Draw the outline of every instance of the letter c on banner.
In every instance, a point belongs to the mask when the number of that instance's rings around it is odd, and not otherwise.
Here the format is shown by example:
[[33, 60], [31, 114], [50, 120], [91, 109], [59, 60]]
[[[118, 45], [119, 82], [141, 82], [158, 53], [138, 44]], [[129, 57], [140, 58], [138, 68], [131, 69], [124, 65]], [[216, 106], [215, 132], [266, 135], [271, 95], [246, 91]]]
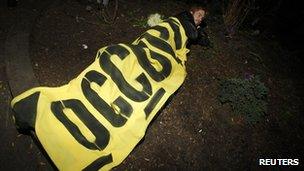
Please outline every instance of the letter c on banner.
[[[127, 82], [123, 76], [122, 72], [110, 61], [111, 55], [115, 54], [122, 60], [126, 58], [130, 53], [127, 49], [120, 45], [114, 45], [106, 48], [105, 52], [98, 54], [101, 68], [108, 74], [118, 87], [121, 92], [133, 101], [140, 102], [147, 100], [152, 93], [152, 88], [150, 83], [144, 73], [141, 74], [135, 79], [142, 85], [143, 89], [142, 91], [138, 91]], [[109, 52], [110, 54], [106, 53]]]
[[96, 71], [89, 71], [85, 76], [86, 79], [82, 79], [81, 85], [83, 93], [88, 100], [94, 107], [100, 113], [110, 122], [112, 126], [116, 127], [120, 127], [124, 125], [126, 123], [127, 119], [121, 115], [122, 114], [128, 117], [132, 114], [133, 110], [132, 106], [125, 100], [120, 96], [115, 100], [113, 104], [117, 105], [119, 108], [119, 114], [116, 114], [113, 108], [106, 103], [91, 87], [90, 84], [93, 82], [97, 83], [100, 86], [102, 86], [106, 80], [106, 77], [100, 73]]

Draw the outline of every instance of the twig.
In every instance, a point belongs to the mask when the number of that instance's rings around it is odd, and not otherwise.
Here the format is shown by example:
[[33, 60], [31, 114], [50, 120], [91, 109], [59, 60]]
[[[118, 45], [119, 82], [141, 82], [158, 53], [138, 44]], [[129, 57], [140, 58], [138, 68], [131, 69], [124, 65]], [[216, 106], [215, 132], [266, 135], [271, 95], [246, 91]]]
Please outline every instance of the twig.
[[[76, 19], [77, 22], [79, 22], [79, 20], [83, 21], [85, 23], [91, 24], [96, 26], [101, 27], [101, 24], [100, 23], [90, 22], [92, 21], [87, 21], [85, 18], [77, 16], [74, 16], [66, 12], [66, 10], [64, 10], [65, 15], [66, 15], [74, 19]], [[99, 31], [101, 32], [107, 36], [109, 36], [109, 34], [101, 30]]]

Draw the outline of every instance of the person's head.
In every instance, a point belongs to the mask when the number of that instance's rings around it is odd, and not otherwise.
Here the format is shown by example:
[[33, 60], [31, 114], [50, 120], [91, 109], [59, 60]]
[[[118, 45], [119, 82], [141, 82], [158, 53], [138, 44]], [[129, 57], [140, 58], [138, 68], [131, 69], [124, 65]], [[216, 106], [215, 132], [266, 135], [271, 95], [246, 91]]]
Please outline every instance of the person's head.
[[199, 6], [192, 6], [190, 9], [190, 13], [191, 13], [194, 19], [195, 25], [198, 26], [202, 21], [205, 17], [205, 16], [207, 13], [207, 12], [206, 8]]

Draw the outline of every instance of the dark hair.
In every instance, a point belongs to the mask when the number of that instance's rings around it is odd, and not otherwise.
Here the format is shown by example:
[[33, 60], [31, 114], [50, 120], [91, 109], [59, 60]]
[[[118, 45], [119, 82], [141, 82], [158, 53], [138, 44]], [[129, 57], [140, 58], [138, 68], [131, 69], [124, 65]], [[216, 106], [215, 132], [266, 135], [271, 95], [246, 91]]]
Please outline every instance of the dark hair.
[[194, 13], [195, 12], [199, 10], [202, 10], [206, 12], [204, 13], [208, 13], [208, 12], [207, 8], [200, 5], [195, 5], [197, 4], [191, 6], [189, 11]]

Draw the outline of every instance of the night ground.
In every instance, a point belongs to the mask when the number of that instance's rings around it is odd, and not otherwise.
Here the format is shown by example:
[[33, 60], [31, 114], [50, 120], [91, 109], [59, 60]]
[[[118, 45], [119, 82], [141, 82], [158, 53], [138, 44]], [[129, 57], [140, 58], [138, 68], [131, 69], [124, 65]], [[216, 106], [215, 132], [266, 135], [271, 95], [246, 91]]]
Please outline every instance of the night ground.
[[[187, 72], [186, 80], [165, 106], [156, 116], [149, 126], [145, 136], [124, 161], [112, 170], [256, 170], [299, 169], [303, 166], [304, 142], [303, 90], [304, 82], [302, 73], [303, 63], [303, 10], [298, 2], [285, 0], [264, 2], [260, 1], [249, 1], [254, 3], [240, 25], [232, 30], [226, 27], [223, 17], [223, 6], [227, 7], [228, 1], [204, 1], [209, 9], [209, 14], [206, 19], [208, 26], [206, 30], [213, 44], [212, 48], [191, 46], [186, 64]], [[118, 0], [117, 17], [114, 24], [109, 24], [99, 15], [97, 3], [89, 0], [58, 0], [52, 1], [20, 0], [16, 4], [0, 1], [0, 108], [0, 170], [56, 170], [37, 142], [30, 136], [18, 133], [14, 124], [10, 102], [14, 96], [34, 86], [47, 86], [51, 87], [64, 85], [74, 78], [93, 61], [99, 48], [112, 44], [132, 42], [146, 30], [145, 19], [151, 14], [158, 13], [168, 17], [187, 9], [191, 1], [155, 0]], [[267, 91], [264, 101], [265, 109], [244, 110], [255, 116], [255, 112], [262, 115], [249, 119], [243, 111], [233, 107], [231, 101], [221, 101], [223, 81], [236, 79], [245, 83], [256, 78]], [[299, 166], [259, 166], [259, 159], [299, 159]], [[25, 65], [16, 65], [11, 61], [16, 61]]]

